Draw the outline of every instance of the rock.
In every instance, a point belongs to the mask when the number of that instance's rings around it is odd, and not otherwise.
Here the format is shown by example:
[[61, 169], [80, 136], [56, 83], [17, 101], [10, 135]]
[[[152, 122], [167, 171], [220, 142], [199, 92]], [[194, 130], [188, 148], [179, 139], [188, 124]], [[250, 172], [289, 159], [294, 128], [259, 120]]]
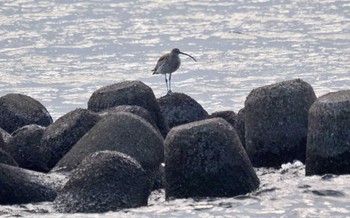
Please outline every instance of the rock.
[[143, 118], [151, 124], [158, 130], [157, 124], [155, 122], [152, 118], [152, 117], [149, 111], [142, 107], [135, 105], [123, 105], [119, 106], [105, 109], [98, 113], [102, 116], [109, 115], [110, 113], [127, 112], [137, 115]]
[[160, 109], [170, 128], [180, 125], [188, 123], [205, 119], [209, 117], [208, 113], [204, 110], [202, 106], [189, 96], [183, 93], [176, 93], [168, 92], [168, 94], [158, 99], [157, 99]]
[[46, 128], [35, 124], [30, 124], [32, 125], [27, 125], [20, 128], [13, 132], [12, 136], [9, 140], [4, 149], [6, 151], [13, 157], [20, 167], [40, 172], [49, 172], [45, 162], [46, 156], [45, 151], [41, 145], [40, 142], [45, 129]]
[[309, 111], [309, 121], [306, 158], [306, 175], [308, 176], [312, 175], [335, 174], [339, 175], [344, 174], [350, 174], [350, 113], [350, 89], [337, 92], [329, 93], [320, 97], [311, 107]]
[[213, 118], [220, 117], [224, 119], [234, 127], [236, 126], [237, 120], [237, 116], [235, 112], [233, 111], [228, 110], [226, 111], [218, 111], [211, 114], [210, 117]]
[[59, 193], [55, 201], [55, 206], [59, 212], [70, 213], [100, 213], [119, 210], [125, 208], [131, 208], [141, 206], [146, 206], [150, 192], [150, 184], [147, 175], [138, 162], [132, 158], [124, 154], [114, 151], [101, 151], [88, 156], [79, 167], [74, 170], [64, 188]]
[[[243, 120], [243, 128], [244, 128], [244, 121], [241, 116], [239, 119], [238, 117], [234, 111], [226, 110], [228, 111], [221, 111], [215, 112], [210, 115], [211, 118], [220, 117], [224, 119], [229, 123], [235, 128], [240, 139], [242, 143], [243, 147], [245, 147], [244, 146], [243, 142], [245, 141], [244, 138], [244, 129], [242, 133], [242, 123]], [[242, 115], [242, 112], [241, 113]]]
[[108, 150], [121, 152], [128, 155], [137, 160], [146, 171], [152, 177], [161, 163], [164, 159], [164, 152], [163, 137], [156, 131], [154, 127], [142, 118], [131, 113], [119, 112], [102, 118], [91, 130], [80, 139], [76, 144], [58, 163], [52, 170], [52, 172], [68, 172], [76, 168], [86, 156], [98, 151]]
[[10, 133], [23, 126], [31, 124], [35, 124], [43, 126], [47, 126], [52, 123], [52, 119], [50, 115], [46, 109], [41, 103], [34, 99], [28, 96], [20, 94], [7, 94], [7, 95], [0, 97], [0, 127], [6, 131]]
[[237, 116], [236, 129], [239, 136], [241, 140], [243, 147], [247, 147], [245, 145], [245, 108], [243, 108], [238, 112]]
[[308, 111], [313, 102], [317, 99], [312, 88], [309, 84], [299, 79], [296, 79], [265, 86], [252, 90], [248, 96], [245, 103], [245, 114], [246, 118], [245, 122], [246, 150], [254, 167], [279, 167], [284, 163], [291, 162], [298, 160], [305, 162], [306, 143], [308, 119]]
[[162, 115], [159, 106], [152, 90], [152, 89], [140, 81], [126, 81], [103, 87], [95, 91], [90, 98], [88, 102], [88, 109], [93, 110], [91, 111], [99, 112], [105, 109], [117, 106], [124, 105], [134, 105], [142, 107], [149, 111], [153, 120], [155, 121], [159, 130], [162, 134], [164, 138], [169, 130], [169, 128]]
[[153, 190], [162, 189], [165, 187], [165, 169], [164, 164], [162, 164], [158, 167], [160, 168], [156, 171], [155, 178], [153, 186]]
[[8, 165], [17, 166], [18, 168], [18, 165], [11, 155], [2, 149], [0, 147], [0, 163], [6, 164]]
[[52, 169], [61, 158], [78, 142], [80, 138], [84, 135], [99, 121], [100, 117], [99, 115], [95, 113], [85, 109], [76, 109], [66, 114], [58, 119], [51, 125], [46, 129], [43, 136], [41, 140], [41, 144], [47, 152], [46, 164], [48, 169]]
[[[11, 134], [10, 134], [6, 131], [4, 129], [0, 128], [0, 136], [5, 144], [11, 137]], [[1, 144], [0, 146], [1, 148]]]
[[54, 174], [50, 175], [32, 171], [4, 164], [0, 164], [0, 204], [22, 204], [39, 202], [46, 201], [53, 201], [57, 195], [57, 191], [62, 188], [65, 181], [65, 177]]
[[235, 129], [226, 121], [221, 118], [214, 118], [187, 124], [172, 128], [165, 140], [165, 167], [166, 185], [165, 183], [166, 198], [211, 197], [229, 197], [248, 193], [258, 188], [259, 184], [259, 180], [241, 143]]
[[3, 149], [5, 146], [5, 142], [1, 134], [0, 135], [0, 149]]

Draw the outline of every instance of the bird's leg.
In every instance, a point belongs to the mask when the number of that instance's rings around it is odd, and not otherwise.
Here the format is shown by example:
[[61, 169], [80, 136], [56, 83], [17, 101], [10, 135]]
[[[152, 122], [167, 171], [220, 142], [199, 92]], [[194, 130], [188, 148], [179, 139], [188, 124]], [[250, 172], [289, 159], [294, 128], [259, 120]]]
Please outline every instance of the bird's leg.
[[166, 75], [167, 74], [163, 74], [165, 75], [165, 80], [166, 84], [167, 92], [169, 91], [168, 86], [168, 81]]
[[171, 92], [171, 76], [172, 74], [170, 72], [169, 77], [169, 92]]

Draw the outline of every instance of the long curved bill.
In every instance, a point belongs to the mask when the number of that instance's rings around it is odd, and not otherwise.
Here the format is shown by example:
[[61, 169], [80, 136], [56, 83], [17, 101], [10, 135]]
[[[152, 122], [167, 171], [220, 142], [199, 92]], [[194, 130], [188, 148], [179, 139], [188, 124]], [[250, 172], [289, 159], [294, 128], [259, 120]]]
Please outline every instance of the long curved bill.
[[197, 62], [195, 58], [190, 55], [183, 52], [180, 52], [180, 54], [186, 55], [190, 57], [195, 61]]

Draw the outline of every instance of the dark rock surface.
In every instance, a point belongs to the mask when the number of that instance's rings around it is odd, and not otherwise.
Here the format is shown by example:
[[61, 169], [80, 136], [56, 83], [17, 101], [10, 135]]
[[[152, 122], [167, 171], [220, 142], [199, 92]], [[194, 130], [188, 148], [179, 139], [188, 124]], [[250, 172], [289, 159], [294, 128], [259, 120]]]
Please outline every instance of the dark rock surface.
[[245, 147], [245, 108], [243, 108], [238, 112], [237, 116], [236, 129], [239, 136], [241, 140], [243, 147]]
[[1, 134], [0, 135], [0, 149], [3, 149], [5, 146], [5, 142]]
[[17, 167], [4, 164], [0, 164], [0, 204], [19, 204], [32, 203], [46, 201], [53, 201], [57, 195], [57, 191], [62, 188], [65, 182], [66, 182], [65, 177], [53, 174], [51, 175], [41, 173], [23, 169]]
[[257, 167], [279, 167], [284, 163], [291, 162], [298, 160], [305, 162], [306, 145], [308, 118], [308, 111], [313, 102], [317, 99], [312, 88], [309, 84], [299, 79], [296, 79], [265, 86], [252, 90], [248, 96], [245, 103], [245, 111], [246, 119], [245, 128], [246, 150], [253, 165]]
[[117, 151], [128, 155], [137, 160], [145, 170], [149, 173], [155, 172], [164, 158], [164, 151], [163, 138], [154, 127], [142, 118], [131, 113], [119, 112], [108, 116], [104, 116], [91, 130], [80, 139], [77, 143], [58, 163], [52, 170], [52, 172], [68, 172], [76, 168], [86, 156], [98, 151], [107, 150]]
[[43, 126], [47, 126], [52, 123], [52, 119], [50, 115], [46, 109], [41, 103], [34, 99], [28, 96], [20, 94], [7, 94], [7, 95], [0, 97], [0, 127], [9, 133], [11, 133], [17, 129], [23, 126], [31, 124], [37, 124]]
[[40, 143], [42, 137], [45, 130], [45, 127], [40, 126], [35, 124], [30, 124], [32, 125], [27, 125], [20, 128], [13, 132], [12, 136], [6, 144], [4, 150], [6, 151], [13, 157], [20, 167], [40, 172], [49, 172], [45, 162], [46, 157], [45, 153], [46, 153]]
[[95, 113], [85, 109], [76, 109], [66, 114], [58, 119], [46, 129], [43, 136], [41, 140], [41, 144], [47, 152], [46, 163], [48, 169], [52, 169], [55, 165], [79, 140], [86, 133], [99, 121], [100, 117], [99, 115]]
[[143, 118], [149, 122], [151, 124], [158, 130], [158, 126], [157, 125], [153, 119], [149, 111], [142, 107], [135, 105], [120, 105], [122, 106], [118, 106], [110, 108], [105, 109], [102, 111], [98, 113], [102, 116], [103, 116], [107, 115], [111, 113], [124, 112], [128, 112], [139, 116]]
[[103, 87], [95, 91], [90, 98], [88, 102], [88, 109], [93, 110], [91, 111], [99, 112], [105, 109], [117, 106], [124, 105], [136, 105], [144, 108], [149, 111], [153, 119], [156, 123], [160, 132], [162, 133], [163, 137], [165, 137], [169, 130], [168, 124], [165, 121], [160, 111], [160, 109], [152, 89], [140, 81], [126, 81]]
[[138, 162], [132, 158], [124, 154], [114, 151], [101, 151], [93, 154], [84, 159], [81, 165], [74, 170], [64, 188], [59, 193], [55, 201], [55, 204], [58, 211], [63, 212], [74, 213], [78, 212], [83, 213], [100, 213], [141, 206], [146, 206], [150, 192], [150, 184], [147, 175]]
[[248, 193], [258, 188], [259, 184], [259, 180], [241, 143], [235, 129], [228, 122], [221, 118], [214, 118], [187, 124], [172, 128], [165, 141], [165, 170], [166, 182], [165, 186], [166, 194], [166, 198], [211, 197], [229, 197]]
[[240, 139], [242, 143], [242, 144], [244, 148], [244, 141], [245, 143], [244, 136], [244, 119], [242, 109], [241, 111], [241, 115], [239, 118], [234, 111], [226, 110], [228, 111], [221, 111], [215, 112], [210, 115], [211, 118], [220, 117], [224, 119], [229, 123], [235, 128]]
[[[5, 143], [11, 138], [11, 134], [4, 130], [5, 129], [0, 128], [0, 136], [2, 139], [4, 143], [5, 141]], [[0, 146], [1, 148], [1, 144]]]
[[189, 96], [183, 93], [178, 93], [168, 92], [166, 95], [158, 99], [157, 99], [160, 109], [170, 128], [180, 125], [201, 120], [206, 119], [210, 116], [208, 114], [199, 103]]
[[153, 186], [153, 190], [162, 189], [165, 187], [165, 169], [164, 164], [161, 164], [155, 174], [155, 180]]
[[14, 166], [18, 166], [18, 165], [11, 155], [2, 149], [0, 147], [0, 163], [1, 163]]
[[350, 174], [350, 90], [345, 90], [327, 94], [318, 98], [316, 102], [311, 107], [309, 111], [309, 122], [307, 146], [306, 167], [306, 175], [341, 174]]
[[235, 112], [230, 110], [225, 110], [227, 111], [218, 111], [211, 114], [210, 117], [213, 118], [220, 117], [224, 119], [234, 127], [238, 124], [236, 124], [237, 122], [237, 116]]

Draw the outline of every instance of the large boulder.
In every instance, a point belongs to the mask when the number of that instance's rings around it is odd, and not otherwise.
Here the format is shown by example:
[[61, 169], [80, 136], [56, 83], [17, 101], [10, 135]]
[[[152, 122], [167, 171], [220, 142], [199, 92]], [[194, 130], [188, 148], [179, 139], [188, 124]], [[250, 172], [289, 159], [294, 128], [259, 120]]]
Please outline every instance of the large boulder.
[[210, 116], [208, 114], [199, 103], [189, 96], [183, 93], [178, 93], [168, 92], [166, 95], [158, 99], [157, 100], [160, 107], [162, 113], [168, 124], [170, 128], [180, 125], [201, 120], [206, 119]]
[[68, 213], [100, 213], [141, 206], [146, 206], [150, 192], [150, 184], [147, 175], [138, 162], [132, 158], [124, 154], [114, 151], [102, 151], [92, 154], [84, 159], [79, 167], [74, 170], [65, 186], [59, 193], [55, 201], [55, 206], [58, 211]]
[[18, 168], [18, 164], [17, 163], [9, 153], [0, 148], [0, 163], [6, 164], [8, 165], [17, 166]]
[[136, 105], [144, 108], [149, 111], [153, 119], [156, 123], [159, 130], [162, 134], [164, 138], [169, 130], [168, 124], [165, 121], [160, 111], [160, 109], [154, 94], [151, 88], [140, 81], [126, 81], [118, 83], [103, 87], [95, 91], [90, 98], [88, 102], [88, 109], [93, 110], [91, 111], [99, 112], [107, 108], [123, 105]]
[[37, 124], [43, 126], [47, 126], [52, 123], [52, 119], [50, 115], [46, 109], [41, 103], [34, 99], [28, 96], [20, 94], [15, 94], [11, 93], [13, 94], [8, 94], [4, 96], [0, 97], [0, 127], [10, 133], [23, 126], [31, 124]]
[[308, 110], [316, 98], [315, 94], [311, 86], [307, 83], [299, 79], [295, 79], [257, 88], [251, 91], [245, 102], [245, 130], [246, 150], [253, 165], [257, 167], [279, 167], [284, 163], [298, 160], [305, 162], [308, 116]]
[[41, 144], [47, 152], [46, 162], [48, 169], [52, 169], [61, 158], [78, 142], [80, 138], [84, 135], [99, 121], [100, 117], [99, 115], [95, 113], [85, 109], [76, 109], [66, 114], [58, 119], [46, 129], [43, 136], [41, 140]]
[[229, 197], [248, 193], [258, 188], [259, 184], [259, 180], [241, 143], [235, 129], [228, 122], [221, 118], [213, 118], [186, 124], [172, 128], [165, 140], [165, 170], [166, 182], [165, 184], [166, 198], [211, 197]]
[[28, 170], [0, 163], [0, 204], [21, 204], [38, 202], [47, 201], [53, 201], [57, 195], [57, 191], [62, 188], [64, 183], [66, 182], [65, 177], [53, 174], [51, 175]]
[[345, 90], [327, 94], [318, 98], [316, 102], [311, 107], [309, 111], [309, 121], [306, 160], [306, 175], [338, 174], [350, 174], [350, 90]]
[[32, 125], [27, 125], [20, 128], [13, 132], [12, 136], [6, 144], [4, 150], [8, 152], [15, 160], [18, 163], [19, 167], [36, 171], [43, 172], [48, 172], [49, 169], [47, 168], [45, 160], [47, 158], [45, 154], [46, 154], [45, 149], [44, 150], [40, 143], [42, 137], [45, 130], [45, 127], [40, 126], [35, 124], [30, 124]]
[[76, 168], [86, 156], [98, 151], [108, 150], [117, 151], [128, 155], [137, 160], [146, 171], [152, 177], [159, 167], [164, 158], [164, 151], [163, 138], [153, 126], [142, 118], [130, 113], [120, 112], [105, 116], [86, 134], [79, 140], [76, 144], [58, 163], [52, 170], [52, 172], [68, 172]]

